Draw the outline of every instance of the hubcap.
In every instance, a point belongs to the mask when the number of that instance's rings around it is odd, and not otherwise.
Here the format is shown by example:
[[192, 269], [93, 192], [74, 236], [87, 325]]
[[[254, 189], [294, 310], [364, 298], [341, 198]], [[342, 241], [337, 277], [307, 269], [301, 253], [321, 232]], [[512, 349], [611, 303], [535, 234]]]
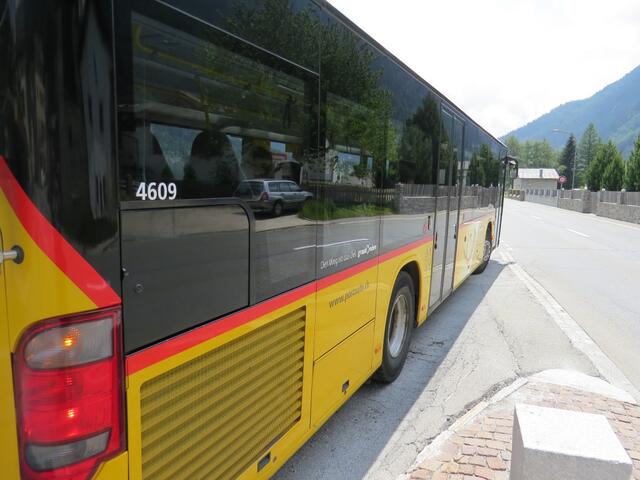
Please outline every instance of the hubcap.
[[408, 300], [404, 295], [400, 295], [396, 299], [393, 306], [391, 314], [387, 341], [389, 346], [389, 353], [391, 357], [397, 357], [400, 353], [402, 349], [404, 341], [408, 319]]
[[483, 261], [485, 262], [489, 261], [491, 252], [491, 241], [487, 239], [484, 243]]

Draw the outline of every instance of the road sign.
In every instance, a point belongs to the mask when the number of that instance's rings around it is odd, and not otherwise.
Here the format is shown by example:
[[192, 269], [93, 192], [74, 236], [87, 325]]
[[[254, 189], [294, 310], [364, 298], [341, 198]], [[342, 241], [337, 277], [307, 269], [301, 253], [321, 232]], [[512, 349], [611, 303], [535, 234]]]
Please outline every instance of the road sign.
[[560, 184], [564, 184], [567, 180], [568, 179], [564, 176], [560, 176], [558, 180], [558, 181]]

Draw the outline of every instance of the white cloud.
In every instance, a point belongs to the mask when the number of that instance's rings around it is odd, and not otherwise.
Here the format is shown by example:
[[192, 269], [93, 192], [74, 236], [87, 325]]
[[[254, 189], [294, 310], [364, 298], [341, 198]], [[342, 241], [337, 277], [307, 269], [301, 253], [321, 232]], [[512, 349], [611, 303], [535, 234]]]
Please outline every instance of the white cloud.
[[453, 0], [443, 1], [421, 0], [329, 0], [336, 7], [492, 133], [501, 135], [534, 119], [562, 103], [588, 97], [619, 78], [640, 64], [640, 0], [630, 0]]

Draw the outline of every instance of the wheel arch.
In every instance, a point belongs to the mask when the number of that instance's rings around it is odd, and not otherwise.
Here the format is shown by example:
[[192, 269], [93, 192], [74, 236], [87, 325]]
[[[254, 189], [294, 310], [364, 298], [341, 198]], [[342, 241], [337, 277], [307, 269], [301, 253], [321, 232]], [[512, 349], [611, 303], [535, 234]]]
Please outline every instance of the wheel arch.
[[414, 306], [415, 310], [414, 315], [415, 326], [417, 326], [419, 322], [419, 317], [421, 289], [421, 276], [420, 267], [417, 260], [410, 260], [403, 265], [396, 275], [396, 282], [400, 272], [406, 272], [411, 277], [414, 288]]

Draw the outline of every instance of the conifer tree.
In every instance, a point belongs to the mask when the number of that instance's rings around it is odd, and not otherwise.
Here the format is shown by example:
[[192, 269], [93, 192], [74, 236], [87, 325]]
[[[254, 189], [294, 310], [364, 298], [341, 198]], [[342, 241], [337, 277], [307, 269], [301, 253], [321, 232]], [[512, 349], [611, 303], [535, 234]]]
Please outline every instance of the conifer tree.
[[634, 148], [631, 153], [626, 166], [625, 181], [625, 188], [629, 191], [640, 191], [640, 134], [635, 142]]
[[616, 146], [612, 144], [615, 150], [611, 150], [611, 157], [604, 171], [602, 183], [604, 188], [610, 191], [618, 191], [622, 189], [625, 172], [625, 165], [621, 155]]
[[578, 144], [576, 176], [576, 185], [580, 185], [584, 184], [586, 170], [591, 162], [594, 160], [602, 141], [598, 134], [594, 124], [590, 123], [587, 127], [582, 135]]
[[592, 191], [599, 191], [602, 187], [602, 178], [608, 163], [607, 159], [608, 155], [607, 151], [610, 150], [609, 146], [612, 145], [610, 141], [609, 143], [600, 147], [597, 152], [595, 157], [588, 167], [585, 174], [585, 178], [588, 189]]
[[567, 178], [566, 185], [572, 188], [574, 184], [573, 180], [574, 164], [576, 160], [576, 140], [573, 134], [571, 134], [561, 154], [560, 159], [560, 165], [561, 173]]

